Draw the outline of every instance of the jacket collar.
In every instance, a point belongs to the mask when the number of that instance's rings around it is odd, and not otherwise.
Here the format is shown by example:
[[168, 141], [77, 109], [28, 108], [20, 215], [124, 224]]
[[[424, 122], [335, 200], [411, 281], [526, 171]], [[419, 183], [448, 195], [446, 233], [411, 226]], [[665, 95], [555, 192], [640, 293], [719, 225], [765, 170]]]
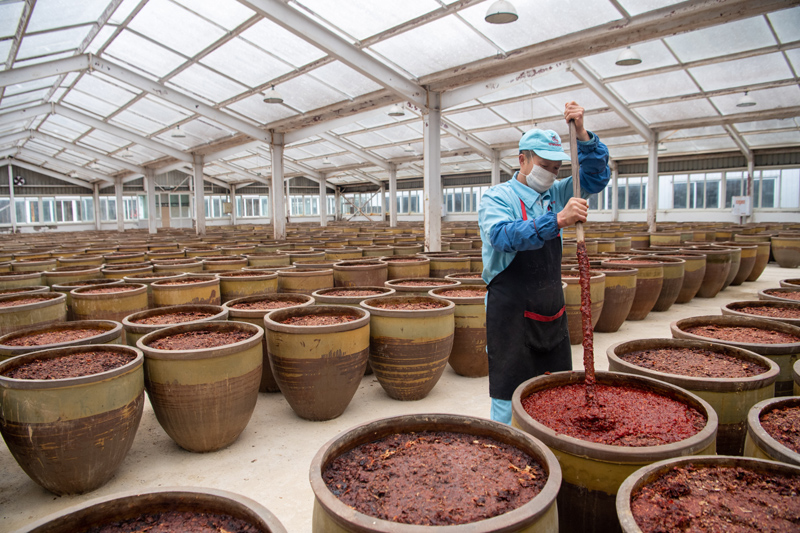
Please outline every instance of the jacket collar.
[[514, 174], [511, 180], [511, 186], [514, 191], [525, 204], [528, 209], [541, 200], [542, 205], [543, 204], [550, 201], [550, 189], [541, 194], [526, 185], [520, 183], [517, 178], [519, 173], [517, 170]]

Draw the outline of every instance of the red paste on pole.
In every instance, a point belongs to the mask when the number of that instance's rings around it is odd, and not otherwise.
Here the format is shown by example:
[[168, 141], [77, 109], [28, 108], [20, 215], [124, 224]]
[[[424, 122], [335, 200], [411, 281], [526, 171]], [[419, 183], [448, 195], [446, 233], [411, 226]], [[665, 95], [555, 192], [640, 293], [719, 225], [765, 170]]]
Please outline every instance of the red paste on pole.
[[583, 339], [583, 357], [585, 373], [586, 395], [586, 402], [589, 407], [594, 407], [595, 389], [595, 375], [593, 351], [593, 330], [591, 322], [591, 303], [590, 280], [589, 262], [586, 248], [585, 241], [579, 240], [577, 244], [577, 255], [579, 268], [581, 296], [581, 307], [580, 305]]

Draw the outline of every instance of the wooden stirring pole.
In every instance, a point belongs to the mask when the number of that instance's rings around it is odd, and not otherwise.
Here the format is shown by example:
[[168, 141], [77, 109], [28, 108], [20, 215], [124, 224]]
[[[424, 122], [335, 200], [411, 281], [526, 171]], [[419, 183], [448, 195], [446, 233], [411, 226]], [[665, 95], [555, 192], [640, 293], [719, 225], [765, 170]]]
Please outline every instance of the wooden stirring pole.
[[[583, 222], [576, 222], [577, 250], [581, 296], [581, 327], [583, 334], [583, 341], [586, 394], [586, 402], [591, 407], [594, 402], [595, 378], [593, 348], [593, 334], [591, 310], [590, 276], [588, 256], [586, 250]], [[575, 121], [569, 121], [570, 150], [573, 179], [573, 197], [580, 197], [580, 172]]]

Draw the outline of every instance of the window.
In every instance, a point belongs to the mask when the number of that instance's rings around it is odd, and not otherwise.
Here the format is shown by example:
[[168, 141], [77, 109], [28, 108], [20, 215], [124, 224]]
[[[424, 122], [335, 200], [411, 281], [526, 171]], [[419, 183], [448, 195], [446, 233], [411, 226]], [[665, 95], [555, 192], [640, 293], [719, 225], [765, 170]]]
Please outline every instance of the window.
[[10, 215], [11, 212], [10, 207], [10, 198], [0, 198], [0, 224], [11, 224], [11, 220]]
[[735, 196], [741, 196], [746, 194], [746, 172], [726, 172], [726, 191], [725, 208], [732, 208], [732, 198]]
[[[479, 209], [480, 201], [484, 192], [489, 189], [487, 186], [477, 186], [473, 187], [465, 187], [447, 188], [444, 192], [445, 206], [447, 213], [477, 213]], [[421, 195], [422, 191], [413, 191], [420, 194], [415, 199], [415, 212], [421, 212]]]
[[116, 198], [104, 196], [100, 198], [100, 203], [101, 221], [116, 221], [117, 218], [116, 213]]
[[41, 198], [42, 206], [42, 221], [46, 223], [52, 223], [56, 221], [55, 214], [56, 210], [54, 198]]
[[673, 208], [686, 208], [688, 204], [688, 175], [677, 175], [673, 177]]
[[186, 219], [191, 218], [190, 211], [190, 198], [189, 194], [169, 194], [170, 219]]
[[87, 222], [94, 222], [94, 201], [93, 197], [81, 197], [82, 211], [83, 216], [82, 221]]

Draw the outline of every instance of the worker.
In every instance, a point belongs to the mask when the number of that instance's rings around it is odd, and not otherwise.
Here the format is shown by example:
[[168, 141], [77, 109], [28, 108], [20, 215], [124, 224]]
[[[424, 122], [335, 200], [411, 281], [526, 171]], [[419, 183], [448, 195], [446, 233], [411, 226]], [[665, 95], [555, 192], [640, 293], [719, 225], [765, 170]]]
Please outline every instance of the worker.
[[561, 260], [562, 256], [561, 229], [587, 220], [589, 196], [602, 191], [609, 181], [608, 150], [598, 137], [584, 128], [584, 109], [574, 102], [567, 102], [564, 114], [565, 120], [575, 122], [580, 170], [581, 198], [573, 197], [572, 177], [555, 181], [562, 162], [571, 160], [563, 150], [560, 138], [554, 131], [535, 129], [526, 132], [519, 142], [519, 171], [508, 181], [492, 187], [483, 195], [479, 210], [479, 223], [482, 241], [483, 277], [488, 286], [486, 301], [487, 348], [489, 364], [489, 392], [491, 399], [491, 419], [508, 424], [511, 420], [511, 399], [514, 391], [522, 382], [544, 373], [572, 370], [572, 359], [561, 281]]

